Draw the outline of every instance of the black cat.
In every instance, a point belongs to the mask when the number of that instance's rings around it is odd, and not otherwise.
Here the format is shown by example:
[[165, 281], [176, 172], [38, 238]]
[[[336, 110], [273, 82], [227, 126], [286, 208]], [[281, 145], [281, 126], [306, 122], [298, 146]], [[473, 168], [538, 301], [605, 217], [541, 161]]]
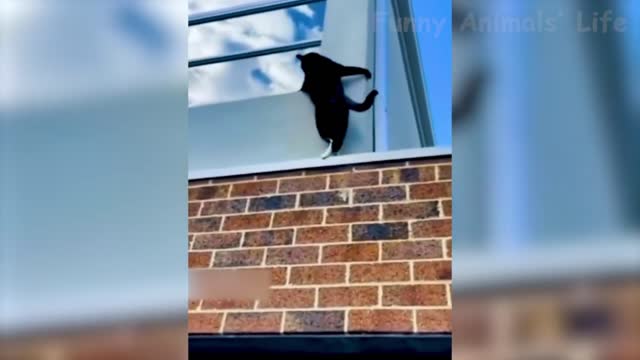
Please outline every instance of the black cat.
[[308, 94], [315, 107], [316, 126], [320, 136], [330, 145], [322, 156], [323, 160], [332, 153], [336, 153], [342, 148], [348, 125], [349, 110], [363, 112], [369, 109], [373, 104], [378, 91], [373, 89], [367, 96], [364, 102], [358, 103], [352, 100], [345, 95], [341, 77], [356, 75], [364, 75], [368, 80], [372, 76], [370, 71], [364, 68], [343, 66], [315, 52], [296, 56], [301, 62], [302, 71], [306, 74], [301, 90]]

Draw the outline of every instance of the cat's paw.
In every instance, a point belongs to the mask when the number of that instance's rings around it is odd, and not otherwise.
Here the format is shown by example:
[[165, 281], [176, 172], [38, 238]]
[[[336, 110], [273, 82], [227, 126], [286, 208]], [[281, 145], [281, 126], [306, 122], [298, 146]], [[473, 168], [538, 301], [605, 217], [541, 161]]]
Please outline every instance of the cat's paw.
[[366, 69], [365, 70], [364, 75], [366, 78], [367, 79], [371, 79], [372, 77], [372, 75], [370, 71]]

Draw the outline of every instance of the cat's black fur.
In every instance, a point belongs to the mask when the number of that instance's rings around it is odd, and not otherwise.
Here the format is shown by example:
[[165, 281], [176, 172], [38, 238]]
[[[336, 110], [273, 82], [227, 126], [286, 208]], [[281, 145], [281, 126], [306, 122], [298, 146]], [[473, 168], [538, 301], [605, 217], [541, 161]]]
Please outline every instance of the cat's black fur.
[[302, 71], [306, 74], [301, 90], [308, 94], [315, 107], [316, 126], [320, 136], [327, 142], [332, 141], [332, 152], [337, 152], [341, 149], [348, 127], [349, 110], [363, 112], [369, 109], [373, 104], [378, 91], [373, 89], [367, 96], [364, 102], [358, 103], [346, 96], [343, 85], [341, 81], [342, 77], [354, 75], [364, 75], [368, 80], [372, 76], [370, 71], [364, 68], [343, 66], [315, 52], [296, 56], [301, 62]]

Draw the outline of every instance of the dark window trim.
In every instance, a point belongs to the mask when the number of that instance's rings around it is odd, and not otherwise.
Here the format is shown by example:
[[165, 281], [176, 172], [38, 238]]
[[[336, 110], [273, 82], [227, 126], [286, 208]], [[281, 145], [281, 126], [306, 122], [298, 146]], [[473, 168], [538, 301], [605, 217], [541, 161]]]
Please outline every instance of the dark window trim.
[[265, 56], [280, 53], [307, 49], [321, 46], [321, 40], [305, 40], [303, 41], [295, 42], [291, 44], [256, 50], [253, 50], [226, 55], [210, 57], [207, 57], [200, 59], [191, 60], [187, 63], [189, 68], [215, 64], [226, 62], [242, 60], [261, 56]]
[[220, 21], [257, 14], [273, 11], [291, 8], [304, 5], [326, 1], [327, 0], [276, 0], [272, 1], [267, 1], [252, 3], [224, 9], [202, 12], [189, 15], [188, 24], [189, 27], [214, 22]]
[[319, 357], [325, 357], [339, 355], [348, 355], [352, 356], [367, 355], [418, 355], [423, 358], [434, 359], [451, 359], [452, 341], [451, 333], [442, 334], [290, 334], [265, 334], [249, 335], [245, 334], [229, 335], [205, 335], [193, 334], [189, 335], [189, 359], [211, 359], [221, 355], [247, 355], [258, 354], [299, 355]]

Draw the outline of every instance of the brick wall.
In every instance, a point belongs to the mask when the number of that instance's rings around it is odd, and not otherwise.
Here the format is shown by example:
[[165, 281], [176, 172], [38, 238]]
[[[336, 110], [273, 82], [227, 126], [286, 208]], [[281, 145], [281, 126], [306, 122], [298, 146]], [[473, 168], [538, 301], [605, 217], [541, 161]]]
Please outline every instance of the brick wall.
[[267, 268], [273, 273], [269, 299], [262, 301], [203, 300], [190, 302], [189, 327], [191, 333], [388, 332], [449, 332], [451, 328], [451, 157], [445, 158], [367, 164], [217, 179], [191, 181], [189, 187], [189, 267], [240, 268]]

